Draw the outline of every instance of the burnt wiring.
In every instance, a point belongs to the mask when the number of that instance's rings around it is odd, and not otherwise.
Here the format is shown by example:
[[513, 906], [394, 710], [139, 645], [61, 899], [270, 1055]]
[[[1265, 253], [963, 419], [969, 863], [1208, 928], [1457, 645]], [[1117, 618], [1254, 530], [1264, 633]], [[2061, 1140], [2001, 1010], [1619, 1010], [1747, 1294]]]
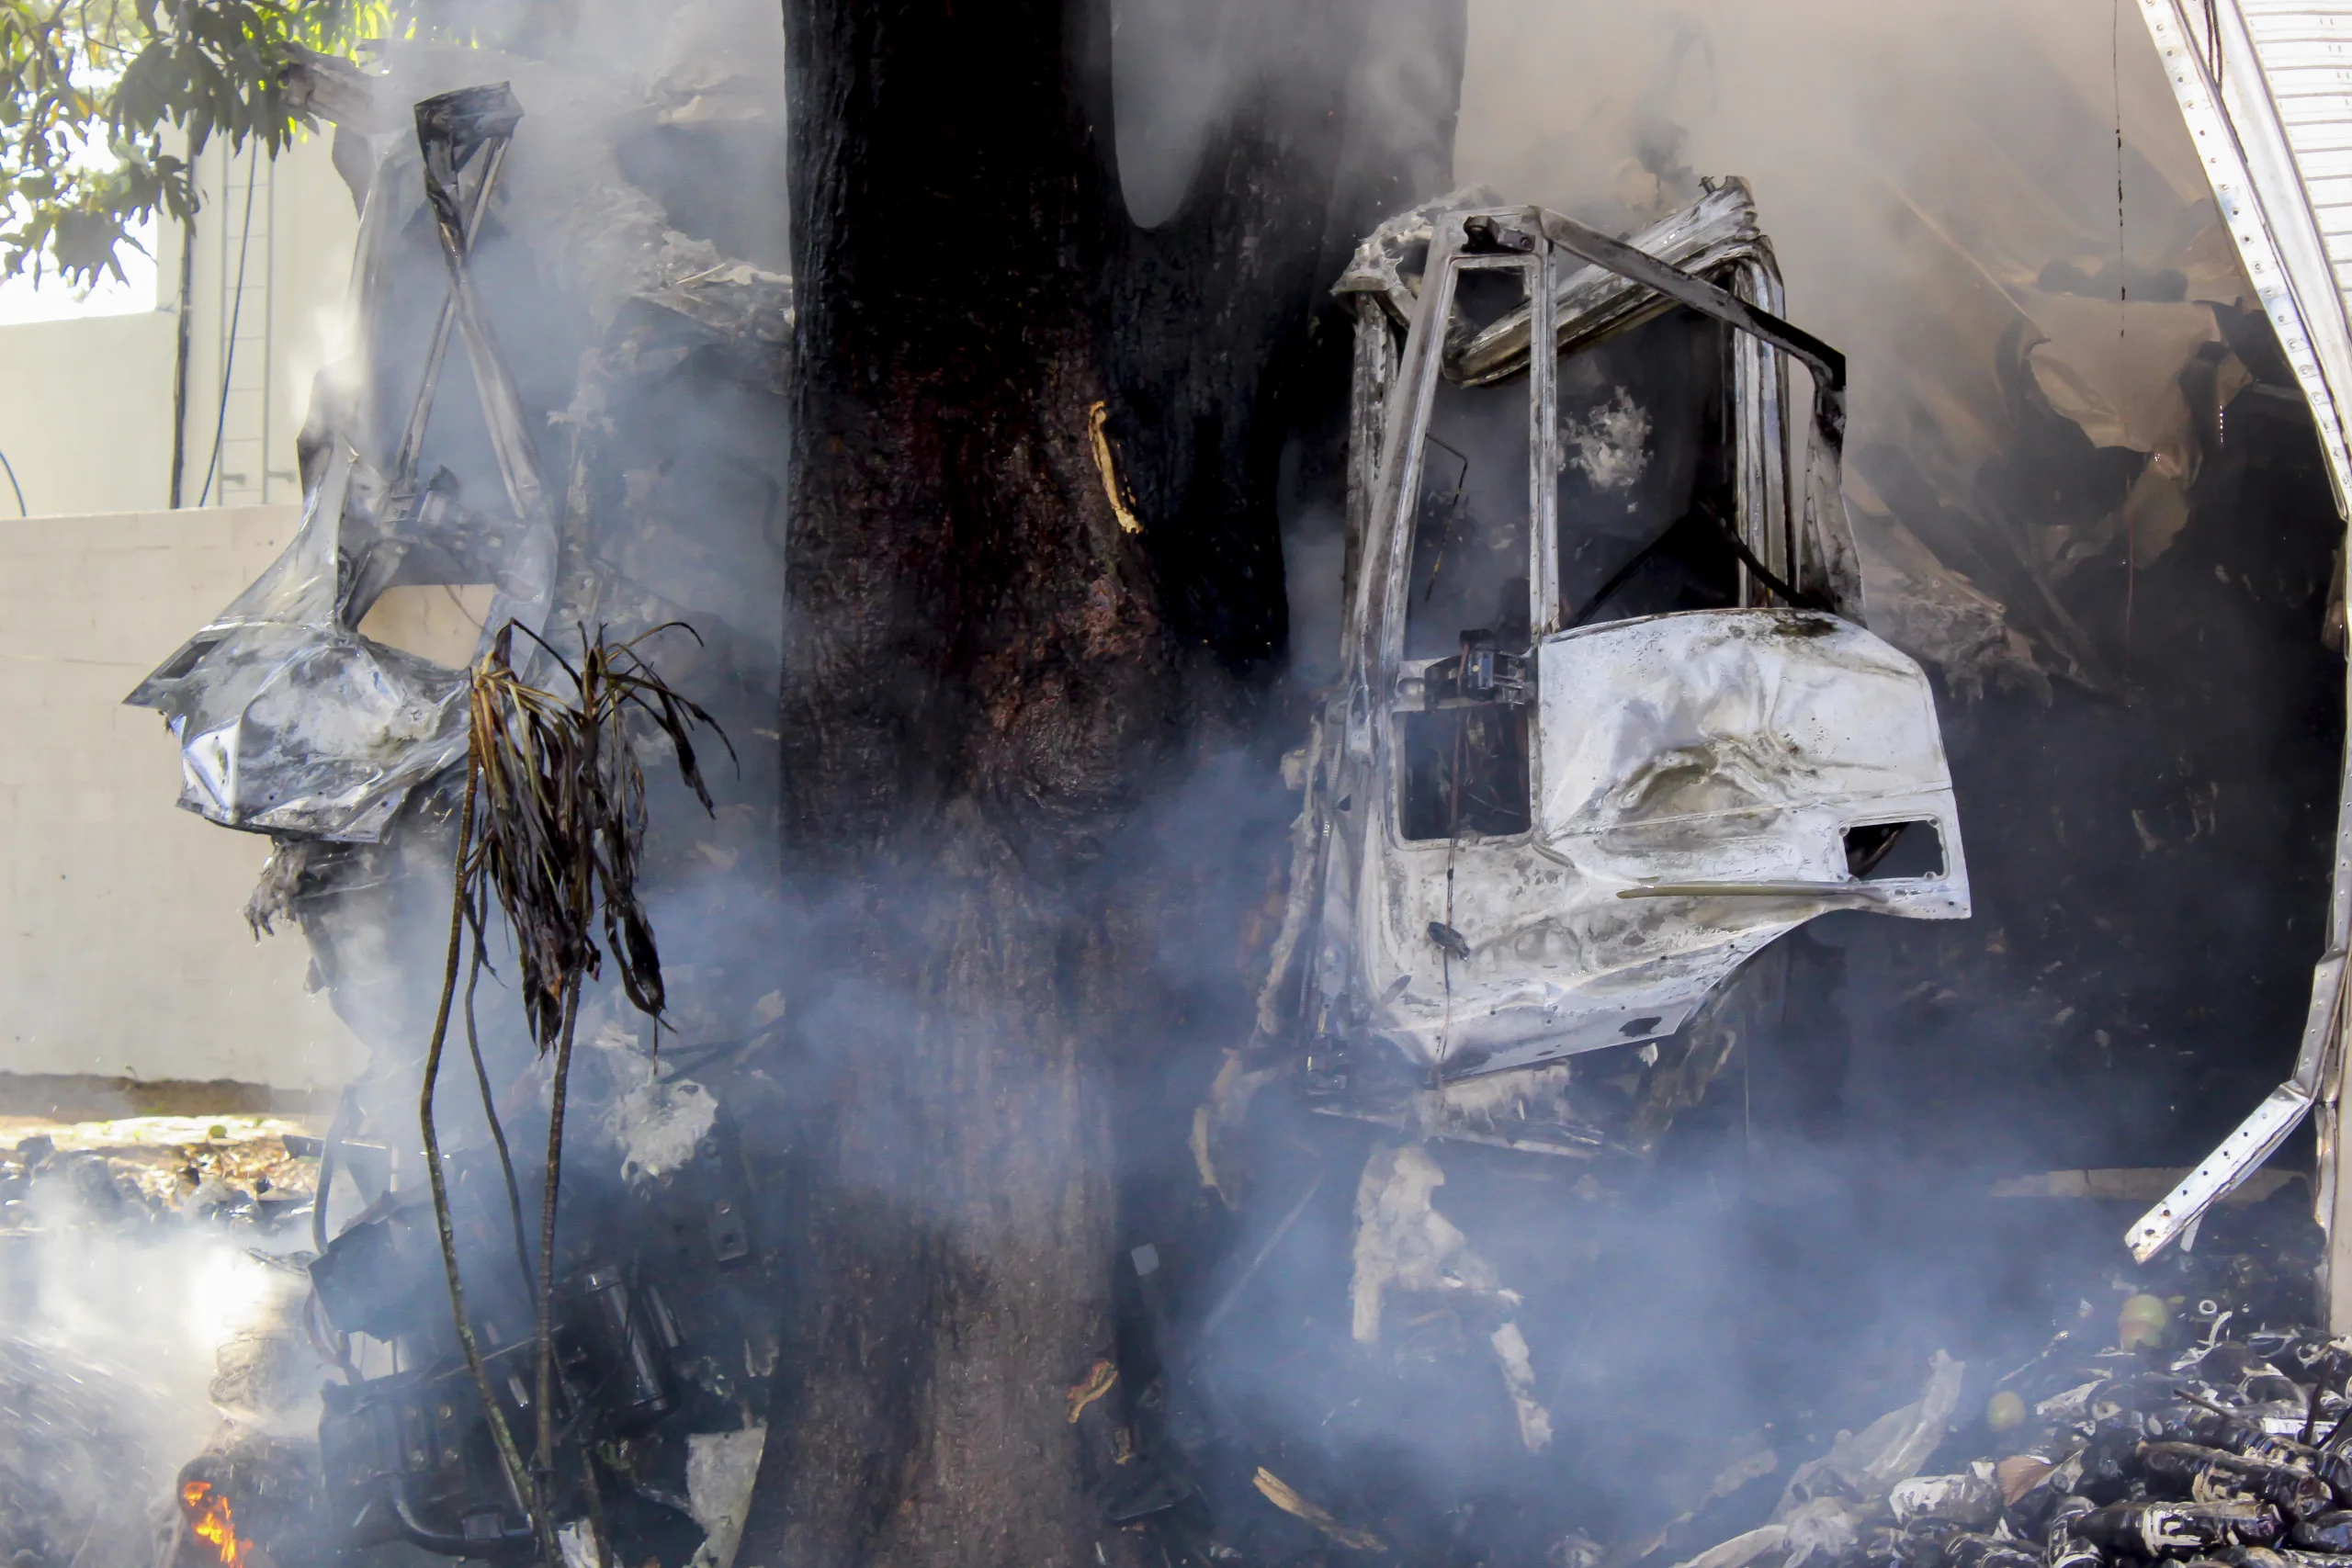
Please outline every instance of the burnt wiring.
[[1828, 612], [1835, 607], [1825, 595], [1800, 590], [1777, 574], [1759, 558], [1737, 528], [1717, 510], [1702, 502], [1693, 508], [1702, 520], [1711, 525], [1748, 571], [1772, 593], [1792, 608]]

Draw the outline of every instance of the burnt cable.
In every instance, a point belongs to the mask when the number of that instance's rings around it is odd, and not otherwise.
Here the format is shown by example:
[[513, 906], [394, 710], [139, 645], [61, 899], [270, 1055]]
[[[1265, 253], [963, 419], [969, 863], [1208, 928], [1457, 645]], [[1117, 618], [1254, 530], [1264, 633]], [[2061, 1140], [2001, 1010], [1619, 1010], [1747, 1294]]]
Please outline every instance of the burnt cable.
[[1713, 509], [1701, 502], [1694, 509], [1717, 530], [1743, 564], [1771, 592], [1794, 608], [1826, 611], [1835, 609], [1824, 595], [1797, 589], [1775, 573], [1760, 560], [1736, 528]]

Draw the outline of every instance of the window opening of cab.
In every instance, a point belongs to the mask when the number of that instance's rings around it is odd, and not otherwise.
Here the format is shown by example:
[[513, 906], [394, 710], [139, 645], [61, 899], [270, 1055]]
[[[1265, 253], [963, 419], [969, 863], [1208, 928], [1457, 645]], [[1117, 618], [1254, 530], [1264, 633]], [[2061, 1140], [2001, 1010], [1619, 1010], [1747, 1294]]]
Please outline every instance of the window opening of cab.
[[1557, 362], [1558, 551], [1562, 625], [1571, 627], [1672, 612], [1736, 606], [1740, 603], [1741, 562], [1735, 541], [1741, 519], [1731, 400], [1734, 329], [1686, 307], [1679, 307], [1630, 329], [1560, 355]]
[[1933, 819], [1911, 820], [1858, 825], [1844, 831], [1844, 847], [1849, 874], [1860, 880], [1883, 881], [1940, 877], [1947, 874], [1940, 829]]
[[[1459, 659], [1470, 633], [1508, 654], [1524, 655], [1532, 639], [1532, 451], [1530, 375], [1521, 373], [1487, 385], [1464, 386], [1439, 375], [1419, 449], [1404, 617], [1404, 656], [1410, 665]], [[1406, 698], [1397, 713], [1400, 836], [1421, 840], [1524, 833], [1531, 824], [1527, 708], [1521, 705], [1464, 699], [1441, 665], [1423, 669], [1419, 699]], [[1453, 272], [1455, 337], [1475, 333], [1530, 301], [1532, 261], [1515, 258], [1464, 258]]]
[[[1498, 646], [1517, 652], [1527, 647], [1530, 625], [1531, 432], [1529, 376], [1523, 373], [1483, 386], [1464, 386], [1438, 376], [1419, 453], [1418, 483], [1410, 517], [1411, 551], [1405, 616], [1404, 657], [1408, 660], [1446, 658], [1458, 652], [1461, 633], [1474, 628], [1492, 633]], [[1463, 264], [1454, 281], [1454, 301], [1473, 329], [1527, 302], [1529, 264], [1515, 261], [1496, 265]]]
[[1528, 707], [1482, 703], [1398, 715], [1402, 773], [1400, 836], [1407, 840], [1447, 840], [1462, 836], [1501, 837], [1528, 831], [1532, 818], [1528, 758]]

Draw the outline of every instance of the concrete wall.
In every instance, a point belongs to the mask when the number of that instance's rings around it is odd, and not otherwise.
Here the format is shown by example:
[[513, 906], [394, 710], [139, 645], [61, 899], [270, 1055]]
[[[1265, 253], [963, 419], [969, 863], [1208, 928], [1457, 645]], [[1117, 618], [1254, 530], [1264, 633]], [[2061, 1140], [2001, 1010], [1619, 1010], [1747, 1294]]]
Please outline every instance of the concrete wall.
[[363, 1052], [321, 997], [304, 994], [308, 953], [299, 931], [253, 942], [240, 913], [270, 847], [266, 838], [229, 831], [177, 809], [178, 753], [156, 715], [120, 706], [122, 695], [273, 560], [300, 520], [297, 506], [276, 505], [0, 521], [0, 1072], [247, 1081], [303, 1089], [338, 1081], [359, 1065]]
[[[171, 461], [176, 332], [174, 315], [152, 312], [0, 326], [0, 450], [11, 462], [29, 511], [109, 512], [164, 506], [167, 499]], [[16, 498], [0, 480], [0, 517], [17, 515]]]

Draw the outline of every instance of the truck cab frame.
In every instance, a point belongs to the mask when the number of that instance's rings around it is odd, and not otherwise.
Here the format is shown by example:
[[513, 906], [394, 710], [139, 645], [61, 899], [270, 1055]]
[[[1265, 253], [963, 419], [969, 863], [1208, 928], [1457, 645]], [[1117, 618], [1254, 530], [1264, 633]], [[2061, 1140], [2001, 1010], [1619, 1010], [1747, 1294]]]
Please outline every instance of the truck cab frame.
[[[1544, 210], [1441, 202], [1401, 216], [1367, 241], [1340, 287], [1356, 308], [1348, 582], [1341, 672], [1295, 762], [1306, 796], [1295, 835], [1291, 895], [1250, 1055], [1302, 1065], [1329, 1108], [1396, 1122], [1400, 1086], [1436, 1131], [1465, 1097], [1494, 1099], [1494, 1075], [1538, 1071], [1557, 1089], [1570, 1057], [1672, 1039], [1750, 956], [1816, 915], [1849, 908], [1920, 919], [1963, 919], [1971, 908], [1958, 822], [1931, 688], [1917, 664], [1862, 626], [1860, 577], [1838, 483], [1846, 394], [1842, 356], [1780, 318], [1780, 275], [1744, 185], [1724, 181], [1695, 206], [1628, 243]], [[1788, 435], [1791, 360], [1813, 383], [1804, 437]], [[1590, 1152], [1588, 1129], [1554, 1152]]]

